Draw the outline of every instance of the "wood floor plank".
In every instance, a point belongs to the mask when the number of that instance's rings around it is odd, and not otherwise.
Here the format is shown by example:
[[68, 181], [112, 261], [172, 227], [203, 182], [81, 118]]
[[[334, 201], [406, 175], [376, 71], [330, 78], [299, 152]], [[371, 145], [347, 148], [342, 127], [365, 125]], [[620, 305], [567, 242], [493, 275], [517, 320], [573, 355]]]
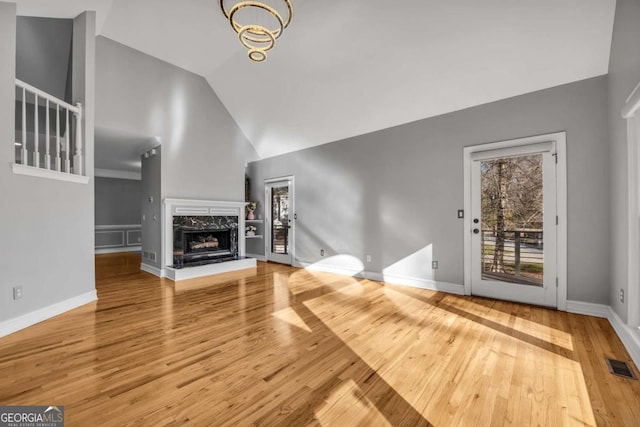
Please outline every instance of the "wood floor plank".
[[603, 358], [631, 360], [607, 320], [484, 298], [466, 297], [263, 263], [255, 269], [176, 284], [139, 271], [140, 258], [133, 253], [96, 256], [98, 301], [0, 339], [0, 405], [64, 404], [67, 425], [146, 426], [169, 425], [333, 425], [542, 426], [589, 425], [640, 426], [640, 383], [610, 375]]

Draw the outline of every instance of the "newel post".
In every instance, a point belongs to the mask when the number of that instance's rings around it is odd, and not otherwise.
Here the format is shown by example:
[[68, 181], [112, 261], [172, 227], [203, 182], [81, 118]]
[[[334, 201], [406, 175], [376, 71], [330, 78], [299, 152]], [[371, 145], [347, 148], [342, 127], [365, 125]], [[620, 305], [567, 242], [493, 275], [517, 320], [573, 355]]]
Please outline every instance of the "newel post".
[[83, 112], [82, 107], [82, 103], [76, 103], [79, 112], [75, 113], [76, 123], [75, 141], [74, 148], [73, 164], [74, 174], [80, 175], [84, 175], [83, 167], [84, 163], [83, 155], [82, 124]]

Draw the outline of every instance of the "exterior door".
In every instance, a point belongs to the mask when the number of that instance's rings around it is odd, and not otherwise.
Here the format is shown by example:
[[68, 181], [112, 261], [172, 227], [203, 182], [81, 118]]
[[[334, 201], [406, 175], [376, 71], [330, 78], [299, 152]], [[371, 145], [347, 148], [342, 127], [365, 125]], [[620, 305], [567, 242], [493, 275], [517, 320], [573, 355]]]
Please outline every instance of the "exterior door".
[[266, 219], [266, 246], [265, 250], [267, 261], [271, 261], [289, 265], [293, 265], [293, 239], [294, 235], [293, 206], [294, 199], [293, 188], [293, 177], [280, 180], [270, 180], [265, 183]]
[[477, 151], [471, 154], [471, 293], [475, 295], [552, 307], [557, 307], [557, 219], [556, 153], [555, 142], [545, 142], [486, 151]]

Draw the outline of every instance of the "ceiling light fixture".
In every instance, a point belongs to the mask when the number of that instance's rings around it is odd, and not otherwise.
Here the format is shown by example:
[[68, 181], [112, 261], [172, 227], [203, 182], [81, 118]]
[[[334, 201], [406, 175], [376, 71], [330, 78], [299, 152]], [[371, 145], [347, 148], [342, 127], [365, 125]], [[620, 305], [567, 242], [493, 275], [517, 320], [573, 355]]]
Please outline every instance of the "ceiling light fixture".
[[[275, 45], [276, 40], [281, 36], [285, 28], [289, 26], [293, 17], [293, 9], [291, 0], [278, 0], [285, 4], [287, 9], [287, 16], [285, 20], [279, 11], [275, 8], [261, 1], [236, 1], [234, 5], [228, 10], [225, 6], [225, 0], [220, 0], [220, 7], [225, 17], [238, 35], [240, 41], [243, 46], [248, 49], [248, 55], [251, 60], [255, 62], [263, 62], [267, 57], [267, 51], [271, 50]], [[244, 22], [252, 18], [257, 21], [258, 13], [265, 19], [271, 20], [272, 29], [268, 27], [267, 24], [254, 22]], [[255, 12], [252, 14], [246, 12], [251, 10]]]

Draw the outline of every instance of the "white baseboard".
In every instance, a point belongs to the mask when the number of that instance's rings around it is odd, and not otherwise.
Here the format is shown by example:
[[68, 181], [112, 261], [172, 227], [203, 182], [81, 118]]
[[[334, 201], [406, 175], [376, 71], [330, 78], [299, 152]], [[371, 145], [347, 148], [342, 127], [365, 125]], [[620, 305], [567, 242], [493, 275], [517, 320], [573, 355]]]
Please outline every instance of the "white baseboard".
[[567, 312], [577, 314], [587, 315], [595, 317], [604, 318], [609, 318], [610, 312], [610, 307], [607, 305], [590, 303], [575, 301], [567, 300]]
[[359, 271], [342, 267], [313, 263], [296, 262], [294, 266], [314, 271], [319, 271], [354, 277], [364, 278], [381, 282], [438, 291], [456, 294], [460, 295], [464, 295], [464, 286], [462, 285], [426, 279], [407, 277], [386, 275], [379, 273], [364, 271]]
[[37, 310], [0, 323], [0, 337], [3, 337], [56, 316], [66, 312], [97, 300], [97, 295], [95, 290], [91, 291]]
[[387, 283], [429, 290], [439, 291], [449, 293], [460, 295], [464, 295], [464, 287], [463, 285], [427, 279], [390, 275], [386, 275], [379, 273], [374, 273], [365, 271], [362, 273], [365, 278], [372, 280], [381, 281]]
[[613, 309], [608, 305], [589, 303], [574, 301], [567, 301], [567, 311], [571, 313], [587, 315], [602, 318], [608, 319], [613, 328], [631, 357], [637, 368], [640, 368], [640, 330], [626, 325]]
[[635, 364], [637, 369], [640, 368], [640, 329], [631, 327], [625, 324], [613, 309], [609, 307], [610, 314], [608, 318], [612, 326], [630, 355]]
[[306, 269], [312, 271], [316, 271], [325, 272], [353, 277], [357, 277], [364, 278], [361, 270], [350, 269], [338, 266], [328, 265], [329, 264], [309, 263], [295, 260], [293, 266], [296, 267]]
[[266, 257], [265, 255], [261, 255], [255, 254], [246, 253], [245, 256], [247, 257], [256, 259], [258, 261], [266, 262]]
[[122, 253], [129, 252], [141, 252], [141, 246], [134, 246], [132, 247], [108, 248], [100, 249], [95, 249], [95, 255], [104, 254]]
[[154, 266], [152, 266], [147, 264], [141, 263], [140, 268], [141, 270], [154, 275], [161, 278], [166, 277], [164, 271]]

